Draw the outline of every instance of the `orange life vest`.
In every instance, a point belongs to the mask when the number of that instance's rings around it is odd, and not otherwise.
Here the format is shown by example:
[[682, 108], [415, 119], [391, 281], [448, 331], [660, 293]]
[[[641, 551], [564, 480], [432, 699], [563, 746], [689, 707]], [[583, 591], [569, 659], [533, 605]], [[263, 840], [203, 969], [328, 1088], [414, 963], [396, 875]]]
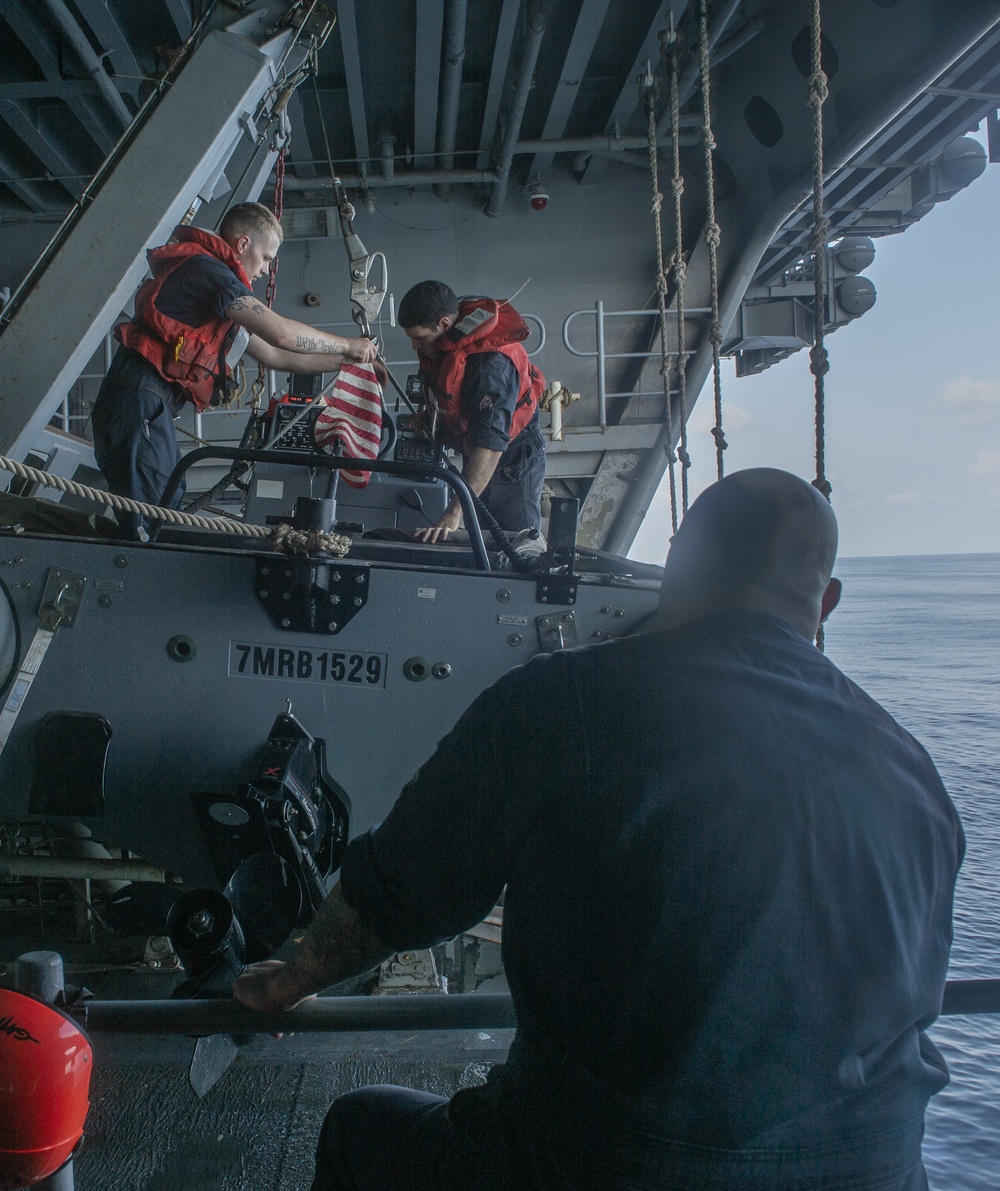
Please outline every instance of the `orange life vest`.
[[207, 409], [216, 393], [224, 388], [227, 377], [225, 357], [228, 337], [235, 325], [230, 319], [214, 317], [200, 327], [193, 327], [164, 315], [157, 309], [156, 302], [166, 278], [180, 265], [197, 256], [210, 256], [222, 262], [249, 288], [250, 281], [237, 255], [227, 242], [215, 234], [196, 228], [180, 226], [175, 231], [171, 242], [148, 252], [147, 257], [153, 276], [142, 284], [137, 292], [133, 320], [115, 326], [115, 335], [119, 342], [142, 355], [165, 379], [174, 383], [199, 410]]
[[473, 450], [470, 434], [471, 419], [461, 400], [462, 386], [469, 355], [485, 352], [500, 352], [511, 360], [519, 375], [520, 387], [510, 430], [510, 441], [514, 440], [533, 418], [545, 387], [545, 378], [530, 361], [522, 343], [531, 334], [523, 319], [509, 303], [478, 297], [460, 301], [458, 320], [437, 343], [440, 354], [433, 357], [420, 355], [421, 370], [433, 388], [438, 403], [441, 432], [446, 445], [458, 450], [467, 458]]

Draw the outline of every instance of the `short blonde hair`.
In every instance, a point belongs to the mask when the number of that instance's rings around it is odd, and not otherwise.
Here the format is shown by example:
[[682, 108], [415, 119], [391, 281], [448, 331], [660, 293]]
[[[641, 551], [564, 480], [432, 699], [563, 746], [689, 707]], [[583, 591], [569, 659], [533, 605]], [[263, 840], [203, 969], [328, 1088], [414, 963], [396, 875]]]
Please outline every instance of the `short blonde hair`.
[[256, 239], [275, 234], [280, 245], [283, 238], [283, 231], [280, 223], [270, 209], [260, 203], [250, 202], [236, 205], [226, 213], [219, 227], [219, 236], [228, 242], [238, 239], [242, 234], [247, 234]]

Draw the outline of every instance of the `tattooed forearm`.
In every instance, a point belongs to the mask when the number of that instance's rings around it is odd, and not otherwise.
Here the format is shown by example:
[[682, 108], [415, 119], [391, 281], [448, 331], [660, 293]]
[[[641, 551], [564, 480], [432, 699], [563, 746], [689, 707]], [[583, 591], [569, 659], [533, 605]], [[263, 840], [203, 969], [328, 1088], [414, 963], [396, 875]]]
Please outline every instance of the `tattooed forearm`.
[[360, 917], [344, 900], [338, 883], [319, 910], [289, 964], [289, 974], [302, 991], [313, 992], [374, 968], [390, 956], [394, 949], [376, 936], [364, 923]]
[[304, 352], [314, 352], [322, 354], [341, 354], [341, 348], [321, 339], [300, 334], [296, 338], [295, 344], [296, 350]]

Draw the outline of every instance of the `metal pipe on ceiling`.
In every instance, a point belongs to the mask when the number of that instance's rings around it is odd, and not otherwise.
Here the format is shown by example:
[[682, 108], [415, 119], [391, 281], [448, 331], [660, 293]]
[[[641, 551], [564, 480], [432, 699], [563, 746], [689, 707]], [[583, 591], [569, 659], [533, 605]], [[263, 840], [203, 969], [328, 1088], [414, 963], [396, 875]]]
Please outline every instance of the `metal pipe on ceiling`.
[[510, 170], [533, 79], [545, 26], [542, 0], [528, 0], [527, 21], [527, 34], [521, 60], [520, 70], [504, 133], [496, 176], [486, 209], [488, 215], [495, 217], [502, 212], [507, 192]]
[[[610, 154], [631, 150], [648, 148], [647, 136], [641, 135], [619, 136], [613, 133], [606, 133], [593, 136], [552, 139], [524, 140], [516, 143], [513, 155], [568, 152], [602, 152]], [[693, 130], [700, 129], [701, 117], [687, 117], [682, 119], [681, 125], [692, 129], [692, 140], [697, 141], [697, 133]], [[658, 138], [658, 148], [668, 147], [673, 143], [670, 135]]]
[[390, 181], [395, 177], [395, 138], [392, 133], [385, 131], [379, 137], [380, 158], [383, 178]]
[[[607, 153], [607, 157], [621, 164], [648, 172], [650, 167], [648, 152], [634, 152]], [[681, 146], [693, 146], [700, 143], [700, 138], [693, 135], [681, 138]]]
[[[405, 173], [377, 174], [353, 174], [338, 175], [339, 182], [346, 188], [362, 188], [411, 187], [423, 185], [435, 185], [442, 182], [458, 184], [493, 183], [497, 176], [494, 170], [419, 170]], [[309, 178], [302, 178], [286, 175], [284, 181], [285, 191], [301, 191], [331, 188], [334, 181], [328, 176]]]
[[42, 3], [72, 47], [108, 104], [125, 127], [132, 122], [132, 114], [111, 80], [101, 60], [93, 49], [86, 35], [72, 15], [63, 0], [42, 0]]
[[[442, 69], [439, 108], [438, 139], [438, 154], [442, 169], [450, 171], [454, 165], [454, 154], [459, 116], [462, 78], [466, 47], [466, 34], [468, 9], [467, 0], [448, 0], [445, 19], [445, 40]], [[450, 184], [442, 183], [434, 186], [434, 193], [442, 200], [450, 197]]]
[[[380, 139], [382, 173], [338, 175], [340, 182], [347, 188], [407, 187], [432, 184], [436, 192], [441, 185], [460, 184], [496, 183], [499, 171], [440, 169], [395, 172], [392, 149], [393, 137]], [[623, 137], [610, 133], [587, 137], [518, 141], [512, 150], [511, 156], [532, 154], [568, 152], [606, 155], [633, 164], [626, 154], [627, 150], [646, 150], [647, 137], [636, 135]], [[284, 181], [285, 190], [298, 191], [328, 188], [334, 184], [328, 175], [309, 178], [286, 175]], [[699, 136], [694, 130], [700, 127], [700, 117], [684, 116], [681, 125], [692, 129], [690, 135], [682, 138], [682, 144], [696, 144]], [[658, 141], [659, 148], [670, 147], [671, 141], [669, 136]]]

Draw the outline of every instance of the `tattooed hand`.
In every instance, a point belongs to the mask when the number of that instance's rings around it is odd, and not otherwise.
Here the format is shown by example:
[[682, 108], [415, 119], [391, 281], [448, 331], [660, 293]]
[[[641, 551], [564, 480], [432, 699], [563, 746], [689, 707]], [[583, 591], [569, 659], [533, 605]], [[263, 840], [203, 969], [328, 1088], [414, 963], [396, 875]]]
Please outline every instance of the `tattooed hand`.
[[317, 912], [304, 937], [292, 952], [288, 963], [268, 960], [250, 965], [233, 984], [233, 997], [248, 1007], [264, 1011], [280, 1011], [291, 1008], [307, 997], [346, 978], [375, 968], [392, 954], [394, 949], [376, 936], [345, 901], [338, 882]]
[[275, 960], [267, 960], [248, 966], [234, 983], [232, 992], [235, 999], [247, 1007], [259, 1011], [279, 1012], [293, 1008], [309, 995], [300, 992], [289, 965]]

